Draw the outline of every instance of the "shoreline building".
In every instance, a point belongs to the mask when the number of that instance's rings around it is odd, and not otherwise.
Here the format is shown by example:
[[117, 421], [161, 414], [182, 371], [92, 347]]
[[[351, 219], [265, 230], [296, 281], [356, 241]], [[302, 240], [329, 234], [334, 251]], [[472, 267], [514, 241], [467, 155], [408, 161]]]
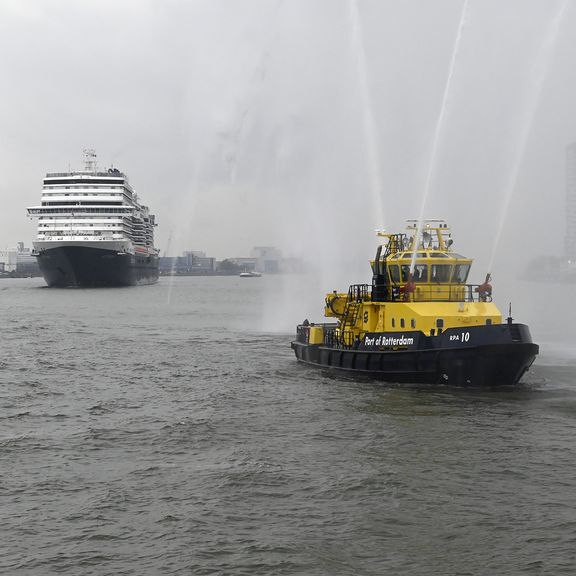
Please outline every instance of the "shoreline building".
[[211, 257], [207, 257], [205, 253], [201, 251], [186, 251], [180, 256], [164, 256], [160, 257], [160, 275], [212, 275], [215, 271], [215, 258]]
[[251, 256], [255, 261], [255, 271], [262, 273], [278, 273], [281, 271], [282, 257], [282, 252], [278, 248], [267, 246], [257, 246], [252, 249]]
[[0, 274], [16, 277], [32, 277], [41, 276], [41, 274], [36, 258], [30, 248], [25, 248], [23, 242], [18, 242], [17, 247], [5, 250], [0, 250]]

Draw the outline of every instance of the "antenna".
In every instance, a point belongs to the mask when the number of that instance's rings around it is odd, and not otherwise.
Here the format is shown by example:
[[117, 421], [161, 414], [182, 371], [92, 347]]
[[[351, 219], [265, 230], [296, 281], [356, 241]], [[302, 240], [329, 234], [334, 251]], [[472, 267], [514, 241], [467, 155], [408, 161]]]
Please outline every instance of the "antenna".
[[84, 149], [83, 151], [84, 155], [85, 171], [90, 172], [96, 172], [97, 168], [96, 163], [96, 158], [97, 156], [94, 149]]

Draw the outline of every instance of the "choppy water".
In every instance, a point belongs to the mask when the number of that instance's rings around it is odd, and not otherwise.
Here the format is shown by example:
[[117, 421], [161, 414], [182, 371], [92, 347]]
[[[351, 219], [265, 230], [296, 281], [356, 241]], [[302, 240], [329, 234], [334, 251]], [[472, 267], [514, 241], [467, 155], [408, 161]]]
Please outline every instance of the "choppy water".
[[248, 575], [551, 575], [576, 573], [576, 359], [570, 346], [545, 345], [534, 369], [522, 385], [509, 390], [491, 391], [387, 385], [338, 377], [296, 364], [289, 346], [290, 334], [261, 332], [251, 320], [259, 315], [263, 294], [275, 291], [280, 277], [245, 281], [237, 278], [176, 278], [169, 302], [167, 280], [150, 287], [101, 290], [48, 290], [39, 279], [0, 281], [0, 485], [2, 522], [0, 526], [0, 573], [21, 575], [183, 574]]

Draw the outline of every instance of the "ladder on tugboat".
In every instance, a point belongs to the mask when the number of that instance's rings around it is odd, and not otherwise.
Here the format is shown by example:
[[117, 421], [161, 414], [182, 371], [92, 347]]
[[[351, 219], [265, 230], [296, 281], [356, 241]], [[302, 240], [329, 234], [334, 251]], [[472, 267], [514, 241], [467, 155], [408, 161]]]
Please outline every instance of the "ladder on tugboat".
[[357, 301], [347, 302], [344, 313], [341, 320], [340, 329], [340, 340], [342, 345], [346, 347], [352, 346], [354, 342], [354, 338], [352, 330], [350, 328], [354, 327], [358, 318], [361, 305], [361, 302]]
[[340, 328], [340, 336], [341, 344], [346, 347], [352, 346], [354, 342], [354, 335], [351, 329], [355, 326], [359, 313], [362, 302], [362, 296], [361, 292], [357, 286], [351, 286], [349, 290], [347, 300], [341, 321]]
[[371, 299], [368, 285], [364, 284], [350, 285], [344, 311], [340, 321], [340, 344], [345, 347], [351, 347], [354, 343], [354, 332], [351, 330], [356, 324], [360, 311], [363, 302]]
[[352, 327], [355, 325], [358, 318], [361, 302], [355, 301], [347, 303], [342, 319], [341, 324], [341, 329], [343, 332], [347, 328]]

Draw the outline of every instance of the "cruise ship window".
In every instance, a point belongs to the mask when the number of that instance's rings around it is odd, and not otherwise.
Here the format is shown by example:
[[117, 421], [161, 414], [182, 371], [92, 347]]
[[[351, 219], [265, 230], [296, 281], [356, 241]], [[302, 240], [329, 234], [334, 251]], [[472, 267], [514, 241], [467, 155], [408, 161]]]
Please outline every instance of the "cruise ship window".
[[405, 327], [405, 323], [404, 318], [401, 318], [400, 323], [401, 328], [404, 328]]

